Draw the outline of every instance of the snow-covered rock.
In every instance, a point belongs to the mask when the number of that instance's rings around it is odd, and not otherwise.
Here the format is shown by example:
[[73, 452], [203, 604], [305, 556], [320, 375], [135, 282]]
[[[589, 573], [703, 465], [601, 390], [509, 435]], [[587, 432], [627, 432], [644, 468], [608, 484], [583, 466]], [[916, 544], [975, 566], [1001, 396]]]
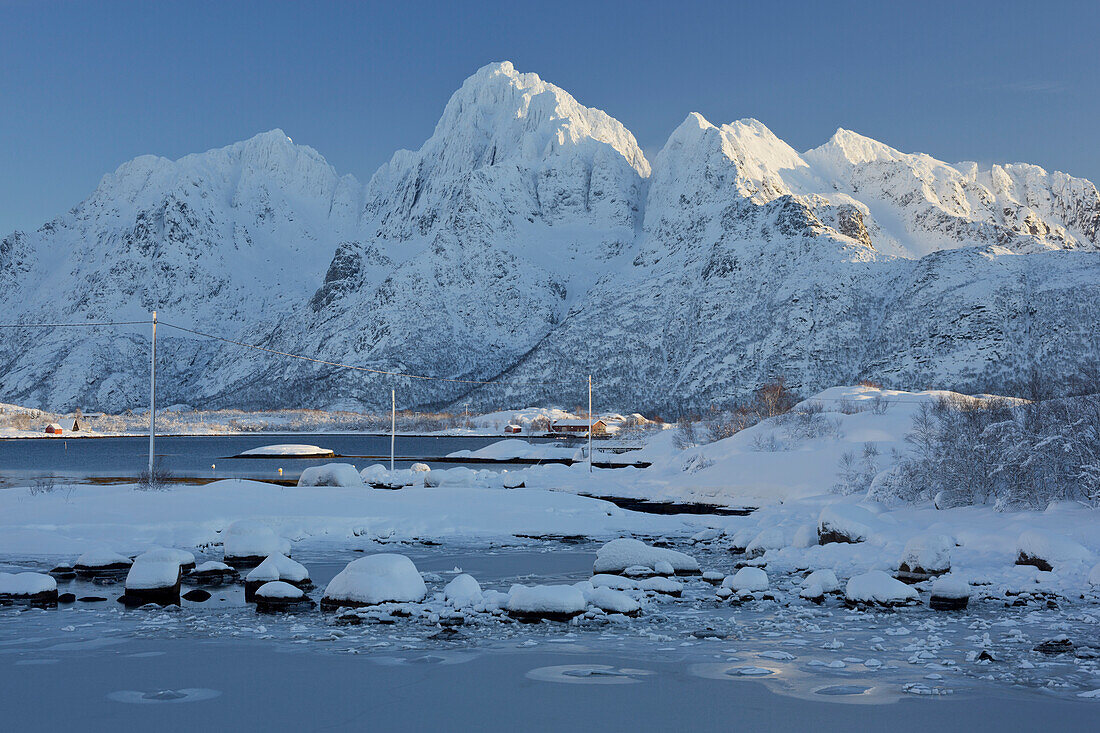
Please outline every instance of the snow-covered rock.
[[115, 552], [103, 549], [95, 549], [84, 553], [76, 561], [73, 567], [77, 574], [84, 577], [103, 577], [107, 576], [122, 577], [129, 569], [133, 562], [130, 558]]
[[312, 584], [308, 571], [305, 566], [281, 554], [274, 554], [267, 557], [247, 574], [245, 578], [245, 601], [252, 601], [257, 590], [266, 583], [278, 581], [288, 583], [303, 590], [311, 588]]
[[641, 603], [624, 591], [602, 586], [583, 590], [583, 594], [586, 603], [607, 612], [633, 616], [637, 615], [641, 609]]
[[777, 550], [786, 547], [789, 543], [786, 535], [782, 529], [778, 527], [769, 527], [759, 532], [749, 543], [745, 549], [746, 554], [751, 558], [760, 556], [769, 550]]
[[239, 520], [230, 524], [222, 533], [224, 559], [226, 563], [236, 567], [251, 567], [257, 565], [269, 556], [277, 554], [290, 555], [290, 542], [278, 536], [270, 527], [254, 520]]
[[652, 569], [657, 572], [656, 566], [664, 561], [674, 574], [698, 574], [700, 570], [698, 562], [692, 556], [671, 549], [651, 547], [640, 541], [632, 538], [620, 538], [607, 543], [598, 550], [592, 571], [597, 574], [608, 573], [621, 574], [630, 567], [639, 566]]
[[932, 585], [929, 606], [935, 610], [960, 610], [966, 608], [971, 594], [971, 589], [968, 582], [964, 578], [954, 575], [943, 575], [935, 580]]
[[536, 621], [544, 619], [557, 620], [567, 620], [585, 611], [586, 607], [585, 597], [579, 589], [571, 585], [537, 585], [533, 586], [515, 585], [510, 590], [505, 608], [510, 615], [523, 621]]
[[239, 573], [229, 565], [219, 561], [206, 561], [196, 566], [187, 576], [187, 583], [191, 585], [223, 585], [234, 581], [239, 577]]
[[1021, 534], [1016, 543], [1017, 554], [1016, 565], [1032, 565], [1047, 572], [1063, 565], [1092, 563], [1094, 558], [1087, 548], [1068, 538], [1054, 533], [1035, 530], [1027, 530]]
[[812, 572], [802, 580], [802, 585], [805, 587], [815, 585], [819, 587], [822, 592], [829, 593], [839, 590], [840, 584], [834, 571], [830, 569], [820, 569]]
[[273, 444], [243, 451], [239, 456], [256, 457], [293, 457], [297, 458], [312, 457], [326, 457], [334, 455], [334, 451], [313, 445], [303, 444]]
[[296, 610], [305, 607], [311, 607], [315, 604], [300, 587], [281, 581], [270, 581], [257, 588], [254, 594], [257, 612], [266, 613], [272, 613]]
[[832, 542], [851, 543], [863, 542], [870, 538], [879, 526], [879, 521], [875, 514], [863, 507], [852, 504], [831, 504], [821, 510], [818, 522], [818, 531], [820, 544], [827, 544]]
[[332, 463], [318, 466], [310, 466], [304, 469], [299, 477], [298, 486], [327, 486], [350, 487], [363, 486], [364, 482], [354, 465], [343, 463]]
[[0, 572], [0, 602], [16, 602], [36, 604], [51, 604], [56, 603], [58, 596], [57, 584], [56, 579], [49, 575], [31, 572], [13, 573], [6, 573]]
[[892, 577], [884, 572], [878, 570], [854, 576], [849, 580], [846, 589], [846, 597], [849, 602], [857, 603], [874, 604], [887, 606], [904, 604], [918, 599], [918, 593], [914, 588]]
[[481, 587], [477, 580], [470, 575], [463, 573], [454, 577], [444, 588], [444, 600], [457, 609], [469, 608], [478, 604], [482, 601], [483, 595]]
[[427, 594], [426, 586], [414, 563], [407, 557], [399, 554], [379, 553], [354, 560], [332, 579], [326, 588], [322, 602], [323, 607], [331, 608], [376, 605], [388, 602], [418, 602]]
[[949, 537], [937, 534], [923, 534], [912, 538], [906, 543], [898, 569], [898, 578], [903, 581], [918, 582], [948, 572], [951, 568], [951, 553], [956, 543]]
[[751, 593], [768, 590], [769, 580], [766, 572], [760, 568], [752, 567], [742, 567], [734, 574], [723, 580], [722, 587], [727, 588], [736, 593]]
[[123, 600], [130, 605], [152, 602], [165, 604], [172, 603], [178, 604], [180, 595], [181, 569], [180, 556], [177, 552], [167, 548], [157, 548], [141, 554], [136, 558], [127, 575], [125, 583], [126, 590]]

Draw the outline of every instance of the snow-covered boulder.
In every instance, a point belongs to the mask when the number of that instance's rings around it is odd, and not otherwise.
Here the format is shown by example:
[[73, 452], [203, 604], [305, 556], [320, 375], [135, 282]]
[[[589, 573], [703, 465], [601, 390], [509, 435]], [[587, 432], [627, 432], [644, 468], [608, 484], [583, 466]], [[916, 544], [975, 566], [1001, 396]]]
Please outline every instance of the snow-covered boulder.
[[856, 543], [865, 541], [878, 530], [879, 520], [874, 513], [863, 507], [851, 504], [831, 504], [821, 510], [818, 521], [818, 534], [820, 544], [836, 543]]
[[349, 563], [327, 586], [322, 601], [322, 608], [333, 609], [340, 607], [353, 607], [375, 605], [390, 602], [419, 602], [428, 593], [424, 581], [414, 564], [408, 557], [398, 554], [380, 553], [360, 558]]
[[836, 592], [841, 587], [834, 571], [830, 569], [820, 569], [812, 572], [802, 580], [800, 593], [800, 597], [819, 603], [823, 602], [825, 594]]
[[454, 577], [444, 588], [444, 600], [456, 609], [468, 608], [477, 605], [482, 601], [483, 595], [481, 587], [477, 580], [470, 575], [463, 573]]
[[603, 574], [597, 574], [588, 580], [594, 587], [607, 587], [619, 590], [633, 590], [638, 588], [638, 581], [621, 575]]
[[724, 579], [721, 587], [729, 589], [738, 594], [744, 594], [768, 590], [769, 580], [765, 571], [755, 567], [742, 567], [735, 574]]
[[954, 575], [942, 575], [932, 585], [929, 606], [934, 610], [961, 610], [966, 608], [971, 594], [970, 586], [964, 578]]
[[392, 471], [382, 464], [374, 464], [360, 471], [362, 482], [374, 488], [395, 490], [410, 486], [425, 486], [431, 476], [431, 471], [415, 471], [411, 469], [396, 469]]
[[254, 567], [270, 555], [279, 554], [290, 556], [290, 542], [277, 536], [271, 528], [255, 520], [238, 520], [229, 525], [222, 533], [224, 557], [226, 563], [238, 568]]
[[951, 554], [955, 544], [951, 538], [944, 535], [932, 534], [915, 536], [906, 543], [898, 569], [897, 578], [905, 582], [920, 582], [945, 573], [951, 569]]
[[431, 467], [426, 464], [421, 462], [417, 462], [412, 464], [409, 469], [413, 473], [426, 473], [431, 471]]
[[615, 613], [630, 616], [636, 616], [641, 612], [641, 603], [627, 593], [621, 590], [617, 590], [604, 586], [594, 587], [587, 583], [587, 587], [582, 589], [586, 603], [607, 613]]
[[573, 585], [542, 585], [530, 586], [516, 585], [511, 588], [505, 608], [509, 615], [519, 620], [527, 622], [536, 622], [545, 619], [560, 621], [566, 621], [584, 612], [586, 608], [586, 601], [581, 591]]
[[186, 574], [193, 570], [196, 566], [196, 559], [193, 553], [189, 551], [176, 548], [149, 548], [152, 550], [163, 550], [165, 556], [172, 556], [176, 559], [180, 566], [182, 574]]
[[254, 595], [257, 612], [265, 613], [286, 612], [314, 606], [314, 603], [301, 588], [283, 581], [271, 581], [257, 588]]
[[110, 577], [121, 578], [127, 573], [133, 562], [130, 558], [109, 550], [97, 549], [82, 554], [76, 561], [73, 566], [77, 575], [90, 578], [101, 577]]
[[335, 487], [364, 487], [364, 482], [358, 471], [353, 465], [345, 463], [331, 463], [318, 466], [311, 466], [304, 469], [299, 478], [297, 486], [302, 487], [330, 486]]
[[129, 605], [140, 605], [145, 603], [180, 604], [180, 584], [182, 575], [179, 554], [169, 548], [157, 548], [141, 554], [136, 558], [127, 575], [125, 583], [126, 593], [120, 600]]
[[777, 527], [769, 527], [758, 533], [748, 544], [745, 549], [746, 554], [751, 558], [759, 557], [769, 550], [776, 550], [784, 548], [788, 544], [783, 530]]
[[26, 603], [34, 605], [53, 605], [57, 603], [58, 597], [57, 583], [55, 578], [47, 574], [28, 572], [20, 573], [0, 573], [0, 605], [11, 603]]
[[700, 574], [699, 563], [692, 556], [671, 549], [651, 547], [638, 540], [630, 538], [621, 538], [611, 541], [599, 549], [592, 571], [597, 574], [605, 573], [622, 574], [627, 568], [641, 566], [652, 569], [657, 573], [656, 566], [665, 561], [676, 575]]
[[238, 572], [230, 566], [222, 562], [214, 561], [207, 561], [195, 567], [187, 576], [187, 582], [191, 585], [200, 585], [219, 586], [235, 582], [239, 576]]
[[285, 457], [302, 458], [324, 458], [334, 456], [334, 451], [313, 445], [299, 444], [276, 444], [274, 445], [263, 446], [247, 450], [239, 454], [240, 457], [269, 458]]
[[265, 559], [245, 576], [245, 598], [246, 602], [252, 601], [258, 588], [267, 583], [278, 581], [288, 583], [303, 590], [307, 590], [313, 587], [308, 571], [303, 565], [279, 553], [270, 556]]
[[864, 574], [853, 576], [849, 581], [846, 588], [846, 599], [851, 603], [873, 604], [885, 606], [903, 605], [918, 599], [919, 595], [914, 588], [892, 577], [883, 571], [876, 570]]
[[656, 576], [636, 581], [636, 589], [642, 591], [646, 591], [674, 597], [681, 597], [683, 589], [683, 584], [669, 577], [659, 576]]
[[1083, 546], [1063, 536], [1053, 533], [1036, 530], [1027, 530], [1021, 534], [1017, 541], [1017, 565], [1031, 565], [1048, 572], [1061, 565], [1089, 563], [1093, 561], [1092, 554]]

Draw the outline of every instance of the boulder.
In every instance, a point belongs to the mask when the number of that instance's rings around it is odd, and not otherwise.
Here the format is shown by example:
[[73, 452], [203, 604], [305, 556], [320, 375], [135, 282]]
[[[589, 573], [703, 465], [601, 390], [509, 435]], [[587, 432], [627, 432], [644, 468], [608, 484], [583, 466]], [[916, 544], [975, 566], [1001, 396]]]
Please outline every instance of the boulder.
[[368, 606], [391, 602], [397, 603], [418, 602], [428, 593], [423, 579], [412, 561], [404, 555], [385, 553], [380, 553], [360, 558], [351, 562], [328, 584], [321, 602], [322, 608], [328, 610], [344, 607]]
[[744, 594], [768, 590], [769, 580], [765, 571], [755, 567], [742, 567], [735, 574], [724, 579], [722, 587], [730, 589], [734, 594]]
[[482, 601], [483, 596], [481, 587], [477, 580], [468, 574], [460, 574], [451, 580], [444, 589], [444, 600], [456, 609], [468, 608], [476, 605]]
[[906, 605], [918, 600], [919, 596], [915, 589], [882, 571], [872, 571], [850, 578], [846, 588], [846, 600], [853, 605], [875, 605], [887, 607]]
[[227, 564], [216, 561], [207, 561], [196, 567], [187, 575], [186, 580], [189, 585], [214, 586], [220, 586], [236, 582], [239, 578], [239, 572]]
[[50, 575], [59, 581], [65, 581], [73, 579], [76, 577], [76, 572], [74, 567], [67, 565], [58, 565], [49, 571], [49, 575]]
[[967, 607], [971, 592], [969, 584], [961, 578], [949, 575], [944, 575], [936, 580], [932, 586], [929, 607], [934, 610], [948, 611], [953, 610], [962, 610]]
[[925, 581], [948, 572], [951, 567], [951, 552], [955, 545], [952, 539], [943, 535], [920, 535], [909, 539], [904, 548], [896, 577], [904, 582], [913, 583]]
[[78, 558], [74, 564], [74, 571], [78, 576], [88, 578], [111, 578], [120, 579], [126, 576], [133, 562], [130, 558], [108, 550], [94, 550], [85, 553]]
[[125, 594], [120, 601], [128, 605], [142, 605], [146, 603], [156, 603], [161, 605], [180, 604], [181, 567], [179, 554], [171, 549], [159, 548], [144, 553], [136, 558], [126, 577]]
[[769, 527], [758, 533], [748, 544], [745, 549], [746, 555], [750, 558], [754, 558], [762, 556], [769, 550], [776, 550], [784, 548], [788, 545], [783, 531], [777, 527]]
[[57, 602], [64, 604], [74, 603], [77, 599], [74, 593], [68, 592], [70, 593], [63, 593], [58, 595]]
[[876, 515], [864, 507], [851, 504], [833, 504], [823, 508], [818, 518], [818, 535], [820, 544], [837, 543], [857, 543], [866, 541], [877, 531], [880, 521]]
[[183, 599], [192, 602], [204, 602], [210, 599], [211, 595], [208, 591], [201, 589], [193, 589], [181, 595]]
[[1034, 651], [1050, 655], [1055, 655], [1072, 652], [1075, 646], [1071, 640], [1065, 636], [1061, 636], [1052, 639], [1046, 640], [1034, 647]]
[[256, 591], [263, 585], [270, 582], [281, 581], [295, 586], [304, 591], [313, 587], [308, 571], [303, 565], [281, 554], [275, 554], [270, 556], [250, 571], [245, 578], [245, 602], [252, 602]]
[[16, 603], [40, 606], [49, 606], [56, 605], [58, 601], [57, 581], [47, 574], [28, 572], [22, 573], [0, 573], [0, 604], [7, 605]]

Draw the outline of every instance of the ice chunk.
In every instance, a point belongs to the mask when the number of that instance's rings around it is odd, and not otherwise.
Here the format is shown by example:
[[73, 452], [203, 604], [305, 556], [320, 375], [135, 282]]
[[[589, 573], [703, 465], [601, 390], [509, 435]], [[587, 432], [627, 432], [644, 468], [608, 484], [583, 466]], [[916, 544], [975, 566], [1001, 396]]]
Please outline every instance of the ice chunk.
[[651, 547], [638, 540], [630, 538], [620, 538], [605, 544], [598, 552], [593, 568], [593, 573], [621, 573], [630, 567], [639, 565], [655, 569], [657, 564], [663, 561], [668, 563], [676, 574], [699, 574], [699, 564], [692, 556], [671, 549]]
[[304, 469], [301, 474], [297, 485], [301, 487], [320, 486], [349, 487], [360, 487], [364, 485], [364, 481], [357, 470], [353, 465], [345, 463], [331, 463], [318, 466], [311, 466]]
[[297, 444], [275, 444], [247, 450], [238, 455], [245, 456], [262, 457], [266, 456], [310, 457], [329, 457], [334, 455], [334, 451], [313, 445]]
[[424, 581], [413, 562], [406, 555], [381, 553], [360, 558], [351, 562], [332, 579], [325, 591], [323, 602], [329, 606], [343, 606], [375, 605], [388, 602], [418, 602], [428, 593]]

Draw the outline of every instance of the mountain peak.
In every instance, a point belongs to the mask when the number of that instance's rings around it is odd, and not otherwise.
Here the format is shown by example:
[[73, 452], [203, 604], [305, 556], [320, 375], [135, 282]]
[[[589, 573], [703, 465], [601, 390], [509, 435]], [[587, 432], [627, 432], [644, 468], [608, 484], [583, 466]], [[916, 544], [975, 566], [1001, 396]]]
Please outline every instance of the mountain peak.
[[907, 156], [903, 153], [874, 139], [844, 128], [838, 128], [831, 138], [823, 145], [809, 151], [805, 154], [814, 157], [842, 160], [850, 164], [859, 164], [887, 160], [899, 160]]

